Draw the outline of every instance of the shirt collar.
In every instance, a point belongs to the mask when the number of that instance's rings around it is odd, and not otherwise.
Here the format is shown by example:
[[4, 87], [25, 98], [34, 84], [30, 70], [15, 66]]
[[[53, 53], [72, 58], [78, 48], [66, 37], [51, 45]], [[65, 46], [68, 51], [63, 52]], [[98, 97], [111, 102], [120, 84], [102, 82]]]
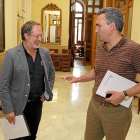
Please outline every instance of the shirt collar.
[[[28, 54], [28, 53], [25, 47], [24, 46], [23, 42], [22, 41], [23, 48], [26, 54]], [[35, 49], [37, 50], [37, 54], [39, 50], [39, 49], [40, 48]]]

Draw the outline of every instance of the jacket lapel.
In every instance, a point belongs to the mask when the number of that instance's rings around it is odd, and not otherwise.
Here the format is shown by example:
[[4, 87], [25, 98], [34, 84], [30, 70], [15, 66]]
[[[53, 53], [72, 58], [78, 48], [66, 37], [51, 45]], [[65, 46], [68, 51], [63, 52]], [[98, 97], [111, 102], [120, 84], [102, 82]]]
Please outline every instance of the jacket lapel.
[[47, 66], [47, 60], [45, 58], [44, 53], [41, 47], [39, 47], [39, 52], [42, 59], [45, 71], [45, 73], [47, 73], [47, 69], [46, 64]]
[[24, 51], [22, 43], [17, 47], [18, 57], [19, 55], [19, 60], [20, 60], [23, 67], [25, 69], [28, 80], [30, 81], [29, 70], [26, 56], [25, 55], [25, 51]]
[[41, 47], [39, 47], [39, 52], [42, 59], [45, 73], [45, 90], [46, 88], [48, 95], [49, 93], [49, 99], [45, 99], [48, 101], [51, 101], [53, 97], [53, 94], [50, 87], [48, 80], [47, 66], [48, 62], [49, 63], [47, 59], [45, 59], [44, 53]]

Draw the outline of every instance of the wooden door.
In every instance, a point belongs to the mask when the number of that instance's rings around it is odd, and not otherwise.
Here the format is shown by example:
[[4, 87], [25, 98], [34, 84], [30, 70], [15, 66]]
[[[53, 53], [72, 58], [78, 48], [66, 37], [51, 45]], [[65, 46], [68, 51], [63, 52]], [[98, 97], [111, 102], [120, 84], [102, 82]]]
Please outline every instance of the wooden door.
[[96, 46], [95, 48], [96, 44], [96, 40], [95, 27], [96, 18], [96, 14], [101, 7], [102, 9], [103, 4], [103, 0], [87, 0], [86, 14], [85, 23], [86, 24], [85, 27], [85, 35], [84, 50], [84, 65], [90, 65], [92, 66], [94, 62], [95, 56]]
[[74, 36], [75, 26], [75, 0], [70, 0], [70, 13], [69, 26], [69, 47], [67, 47], [72, 49], [72, 53], [74, 54], [74, 38], [75, 34]]
[[93, 32], [92, 30], [93, 34], [92, 39], [93, 40], [91, 52], [91, 59], [92, 57], [91, 62], [91, 70], [93, 68], [95, 59], [96, 48], [97, 44], [98, 46], [97, 35], [95, 31], [96, 27], [96, 21], [97, 15], [94, 15], [93, 26]]

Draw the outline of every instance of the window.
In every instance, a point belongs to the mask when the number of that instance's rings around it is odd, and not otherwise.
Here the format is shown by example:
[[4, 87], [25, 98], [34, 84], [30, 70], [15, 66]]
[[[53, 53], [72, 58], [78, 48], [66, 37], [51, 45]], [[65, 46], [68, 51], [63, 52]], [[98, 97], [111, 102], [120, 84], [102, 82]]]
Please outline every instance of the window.
[[81, 4], [77, 2], [75, 4], [75, 12], [83, 12], [83, 8]]
[[74, 43], [77, 44], [78, 43], [79, 45], [80, 41], [82, 44], [82, 40], [83, 28], [83, 7], [81, 3], [79, 2], [75, 2], [75, 30]]

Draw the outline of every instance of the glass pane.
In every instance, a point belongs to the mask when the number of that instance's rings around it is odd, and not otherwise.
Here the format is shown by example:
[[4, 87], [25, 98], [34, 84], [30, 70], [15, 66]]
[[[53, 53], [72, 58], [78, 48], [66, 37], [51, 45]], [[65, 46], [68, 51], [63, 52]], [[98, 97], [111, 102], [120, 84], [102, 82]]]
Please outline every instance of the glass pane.
[[119, 5], [118, 0], [116, 3], [116, 7], [120, 6]]
[[120, 7], [125, 5], [127, 0], [117, 0], [116, 3], [116, 7]]
[[55, 42], [56, 32], [56, 26], [50, 26], [50, 34], [51, 32], [50, 37], [50, 42]]
[[125, 2], [124, 1], [120, 1], [120, 7], [125, 5]]
[[97, 13], [99, 10], [99, 8], [97, 7], [95, 8], [94, 9], [94, 13]]
[[77, 44], [77, 25], [78, 19], [75, 19], [75, 34], [74, 39], [74, 43]]
[[93, 5], [93, 0], [88, 0], [88, 5]]
[[82, 29], [82, 24], [79, 24], [78, 27], [78, 41], [81, 41], [81, 37]]
[[75, 14], [75, 17], [82, 17], [82, 14]]
[[76, 2], [75, 5], [75, 11], [78, 12], [82, 12], [83, 11], [83, 7], [82, 6], [80, 3]]
[[77, 27], [75, 27], [75, 32], [74, 43], [77, 44]]
[[128, 21], [127, 34], [127, 38], [131, 39], [131, 27], [132, 21], [131, 23], [132, 19], [132, 7], [129, 8]]
[[73, 12], [75, 9], [75, 5], [73, 5]]
[[100, 0], [95, 0], [95, 5], [100, 5]]
[[56, 21], [56, 16], [52, 15], [50, 17], [50, 24], [54, 24], [54, 21]]
[[82, 23], [82, 19], [79, 19], [79, 23]]
[[88, 7], [88, 13], [92, 13], [93, 12], [93, 8], [92, 7]]
[[57, 24], [60, 24], [60, 16], [57, 16]]
[[77, 21], [79, 20], [75, 19], [75, 26], [77, 26]]

